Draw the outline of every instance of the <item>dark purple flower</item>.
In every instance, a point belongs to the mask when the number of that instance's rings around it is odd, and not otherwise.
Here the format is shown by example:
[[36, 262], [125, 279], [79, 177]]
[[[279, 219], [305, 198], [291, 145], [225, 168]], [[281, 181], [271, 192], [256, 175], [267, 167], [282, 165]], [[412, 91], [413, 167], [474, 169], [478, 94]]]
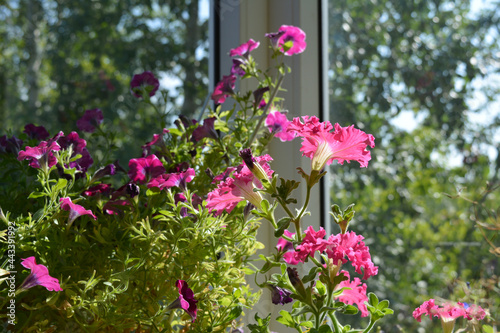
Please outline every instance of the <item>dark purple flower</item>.
[[266, 102], [265, 101], [263, 98], [264, 94], [269, 91], [269, 87], [263, 87], [259, 88], [254, 91], [253, 90], [254, 100], [255, 105], [259, 105], [262, 101]]
[[255, 49], [260, 45], [260, 42], [257, 41], [257, 42], [252, 39], [249, 39], [249, 41], [240, 45], [237, 48], [231, 49], [229, 55], [232, 57], [236, 56], [240, 56], [246, 58], [248, 58], [250, 52]]
[[109, 194], [112, 189], [111, 185], [109, 184], [102, 183], [97, 185], [96, 185], [89, 188], [81, 194], [88, 197], [100, 195], [104, 195]]
[[116, 166], [113, 164], [108, 164], [108, 165], [97, 170], [92, 177], [92, 181], [95, 181], [109, 175], [114, 175], [116, 172]]
[[23, 141], [13, 136], [11, 138], [7, 138], [7, 137], [8, 136], [4, 135], [0, 137], [0, 153], [12, 153], [16, 155], [18, 155], [21, 148], [23, 144]]
[[129, 209], [131, 206], [130, 202], [127, 200], [109, 200], [103, 207], [103, 211], [110, 215], [114, 215], [123, 216], [125, 209]]
[[277, 31], [279, 32], [271, 33], [266, 33], [264, 37], [269, 38], [273, 50], [275, 50], [277, 49], [279, 45], [279, 41], [281, 37], [285, 32], [283, 31]]
[[191, 317], [193, 322], [194, 322], [197, 316], [197, 307], [196, 303], [198, 302], [194, 297], [194, 293], [188, 286], [187, 282], [183, 280], [176, 280], [176, 287], [178, 288], [179, 298], [175, 301], [179, 303], [179, 307], [186, 311]]
[[199, 126], [193, 131], [192, 138], [195, 142], [197, 142], [206, 137], [213, 138], [211, 139], [216, 139], [218, 138], [218, 134], [214, 127], [214, 124], [216, 120], [215, 116], [210, 118], [208, 118], [203, 121], [203, 126]]
[[279, 304], [283, 305], [291, 302], [294, 300], [289, 296], [293, 293], [291, 291], [272, 285], [268, 285], [271, 291], [272, 301], [273, 304]]
[[134, 75], [131, 81], [130, 87], [133, 95], [138, 98], [142, 98], [144, 93], [150, 96], [154, 96], [159, 87], [159, 80], [155, 78], [154, 74], [149, 71], [142, 72], [144, 73]]
[[216, 104], [220, 104], [224, 103], [227, 97], [234, 94], [234, 92], [236, 77], [236, 76], [232, 74], [227, 76], [223, 76], [223, 78], [216, 86], [211, 98]]
[[36, 147], [32, 147], [26, 146], [25, 150], [19, 152], [18, 157], [19, 161], [26, 159], [30, 160], [30, 166], [34, 168], [43, 168], [41, 169], [50, 168], [57, 164], [57, 159], [52, 152], [56, 151], [60, 151], [60, 147], [58, 143], [54, 142], [50, 142], [50, 145], [47, 141], [43, 141]]
[[21, 264], [25, 267], [31, 270], [31, 272], [27, 278], [23, 282], [19, 288], [25, 290], [33, 287], [37, 285], [41, 285], [50, 291], [60, 291], [64, 290], [60, 286], [59, 279], [50, 276], [47, 267], [41, 264], [36, 264], [36, 260], [34, 256], [22, 259]]
[[231, 68], [231, 74], [235, 74], [240, 76], [244, 76], [246, 73], [242, 66], [246, 65], [245, 64], [245, 63], [242, 59], [238, 58], [233, 58], [232, 61], [233, 64]]
[[93, 164], [93, 160], [88, 151], [86, 147], [86, 141], [80, 138], [77, 132], [72, 132], [66, 136], [61, 132], [54, 138], [63, 150], [71, 149], [72, 151], [71, 158], [75, 157], [78, 153], [82, 156], [75, 161], [71, 161], [67, 167], [71, 168], [75, 168], [83, 174], [87, 171], [89, 167]]
[[140, 189], [138, 185], [134, 183], [130, 182], [126, 184], [117, 189], [114, 193], [113, 191], [111, 198], [112, 200], [117, 199], [121, 197], [132, 198], [140, 194]]
[[96, 129], [103, 121], [103, 114], [101, 110], [97, 108], [95, 109], [86, 110], [85, 113], [82, 118], [79, 119], [76, 124], [79, 130], [83, 131], [84, 132], [93, 133]]
[[148, 182], [151, 179], [157, 177], [162, 174], [166, 172], [162, 162], [153, 154], [143, 158], [131, 159], [129, 162], [129, 170], [128, 174], [131, 180], [135, 182], [143, 184]]
[[38, 140], [44, 140], [48, 138], [49, 134], [45, 127], [41, 126], [35, 126], [35, 125], [30, 123], [30, 124], [25, 125], [24, 131], [23, 132], [27, 134], [30, 138]]
[[93, 214], [91, 210], [87, 210], [83, 207], [80, 205], [72, 203], [71, 199], [69, 197], [65, 197], [60, 199], [60, 203], [61, 209], [65, 210], [70, 212], [68, 220], [68, 224], [71, 224], [74, 220], [80, 216], [84, 215], [88, 215], [91, 216], [95, 221], [97, 217]]

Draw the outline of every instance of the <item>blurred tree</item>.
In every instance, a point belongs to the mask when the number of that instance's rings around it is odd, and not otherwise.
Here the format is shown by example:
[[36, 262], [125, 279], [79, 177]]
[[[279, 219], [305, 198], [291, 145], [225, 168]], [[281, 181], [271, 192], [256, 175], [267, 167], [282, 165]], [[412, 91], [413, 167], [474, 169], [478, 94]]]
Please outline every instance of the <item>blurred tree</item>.
[[[398, 315], [396, 322], [409, 333], [428, 324], [426, 332], [441, 332], [438, 322], [417, 323], [412, 317], [412, 311], [426, 299], [439, 297], [465, 300], [464, 281], [471, 281], [472, 287], [480, 289], [468, 301], [480, 300], [488, 292], [478, 282], [486, 277], [498, 281], [499, 271], [498, 259], [489, 252], [489, 247], [470, 219], [472, 208], [460, 201], [451, 199], [441, 193], [457, 194], [457, 189], [465, 188], [472, 196], [489, 182], [497, 181], [500, 168], [498, 150], [499, 114], [491, 115], [491, 121], [485, 124], [474, 122], [474, 116], [484, 110], [485, 105], [475, 106], [468, 102], [474, 97], [474, 81], [499, 72], [499, 4], [475, 17], [470, 16], [470, 1], [341, 0], [329, 2], [330, 66], [329, 72], [331, 120], [345, 126], [353, 124], [376, 137], [376, 147], [372, 151], [372, 160], [368, 168], [360, 170], [358, 165], [333, 166], [332, 171], [332, 202], [346, 206], [354, 201], [357, 215], [351, 229], [363, 234], [380, 267], [379, 276], [371, 286], [380, 290], [383, 297], [390, 299]], [[498, 96], [499, 87], [492, 86], [483, 90], [486, 102]], [[496, 292], [487, 295], [497, 303], [490, 310], [496, 320], [500, 295]], [[397, 125], [394, 119], [403, 113], [409, 120], [403, 126]], [[384, 331], [397, 332], [395, 322], [385, 322]], [[498, 193], [491, 193], [498, 199]]]
[[[52, 135], [61, 130], [68, 132], [76, 129], [76, 120], [81, 117], [86, 109], [100, 108], [103, 112], [109, 128], [117, 132], [114, 143], [125, 148], [121, 150], [129, 158], [141, 152], [129, 149], [129, 145], [149, 141], [152, 129], [160, 131], [157, 113], [129, 93], [129, 84], [133, 75], [148, 69], [158, 77], [167, 76], [182, 83], [171, 96], [164, 95], [168, 102], [165, 109], [160, 111], [176, 114], [192, 115], [200, 108], [208, 92], [208, 74], [207, 49], [208, 21], [199, 19], [199, 1], [160, 0], [150, 1], [133, 0], [129, 1], [105, 0], [96, 1], [36, 0], [13, 0], [0, 3], [0, 31], [3, 56], [0, 62], [0, 80], [5, 83], [0, 86], [0, 127], [4, 132], [8, 129], [20, 129], [28, 122], [45, 126]], [[125, 141], [127, 137], [134, 137], [137, 142]], [[185, 99], [179, 99], [176, 95], [182, 95]]]

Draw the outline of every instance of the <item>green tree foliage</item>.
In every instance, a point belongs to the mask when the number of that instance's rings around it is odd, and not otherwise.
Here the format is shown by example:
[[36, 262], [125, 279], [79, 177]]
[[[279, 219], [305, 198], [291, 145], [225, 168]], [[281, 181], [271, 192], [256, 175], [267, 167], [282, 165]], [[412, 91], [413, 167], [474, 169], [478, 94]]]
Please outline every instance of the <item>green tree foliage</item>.
[[[176, 93], [168, 98], [167, 110], [175, 114], [191, 115], [201, 107], [208, 93], [208, 63], [206, 57], [208, 22], [199, 20], [199, 1], [160, 0], [156, 1], [118, 1], [114, 0], [92, 1], [64, 1], [15, 0], [0, 3], [0, 45], [3, 55], [0, 61], [0, 127], [4, 132], [9, 129], [19, 130], [28, 122], [45, 126], [51, 134], [62, 129], [65, 133], [76, 129], [76, 120], [81, 117], [86, 109], [100, 108], [104, 113], [108, 125], [118, 133], [115, 139], [115, 145], [131, 148], [128, 138], [133, 137], [140, 142], [147, 140], [150, 132], [143, 129], [158, 127], [153, 109], [144, 105], [137, 109], [138, 100], [130, 95], [129, 84], [132, 76], [146, 70], [152, 71], [157, 77], [167, 75], [182, 82]], [[184, 96], [183, 101], [176, 98], [178, 92]]]
[[[456, 194], [458, 189], [478, 195], [487, 182], [498, 182], [500, 159], [487, 151], [498, 153], [498, 144], [493, 136], [500, 123], [498, 114], [483, 126], [472, 121], [485, 105], [475, 108], [469, 101], [473, 95], [473, 81], [499, 71], [498, 62], [499, 43], [498, 38], [499, 6], [484, 12], [474, 19], [469, 14], [470, 1], [407, 1], [393, 0], [365, 1], [329, 1], [331, 120], [344, 126], [354, 124], [376, 137], [376, 147], [372, 151], [373, 160], [368, 168], [360, 171], [358, 165], [333, 169], [332, 201], [345, 207], [355, 201], [358, 214], [351, 229], [368, 236], [367, 242], [380, 267], [377, 288], [382, 291], [381, 296], [388, 298], [398, 314], [398, 323], [410, 333], [427, 324], [427, 332], [441, 331], [439, 322], [418, 324], [411, 316], [413, 310], [426, 299], [439, 297], [470, 302], [484, 302], [486, 294], [498, 304], [489, 308], [491, 313], [497, 321], [499, 294], [489, 290], [479, 282], [489, 279], [498, 282], [498, 260], [492, 253], [471, 219], [472, 207], [465, 202], [448, 197], [442, 193]], [[402, 113], [410, 113], [416, 121], [406, 129], [394, 125], [393, 119]], [[498, 86], [483, 91], [487, 102], [498, 93]], [[397, 332], [395, 323], [388, 323], [382, 328], [388, 332]], [[466, 286], [465, 281], [471, 281], [471, 291]]]

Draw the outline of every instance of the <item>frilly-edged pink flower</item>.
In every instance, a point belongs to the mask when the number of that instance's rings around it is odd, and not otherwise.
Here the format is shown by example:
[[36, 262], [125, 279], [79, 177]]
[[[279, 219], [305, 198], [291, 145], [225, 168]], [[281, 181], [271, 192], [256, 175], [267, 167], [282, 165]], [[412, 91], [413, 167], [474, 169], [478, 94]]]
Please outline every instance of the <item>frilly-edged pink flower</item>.
[[83, 206], [76, 204], [72, 203], [72, 200], [68, 197], [64, 197], [66, 198], [61, 198], [60, 201], [61, 209], [65, 210], [70, 212], [68, 222], [70, 224], [78, 217], [83, 215], [87, 215], [91, 216], [95, 221], [97, 217], [93, 214], [91, 210], [86, 210]]
[[286, 253], [283, 257], [285, 261], [290, 264], [295, 265], [300, 262], [304, 262], [308, 256], [314, 257], [316, 252], [323, 252], [329, 244], [324, 238], [326, 234], [326, 232], [322, 227], [316, 232], [311, 225], [305, 230], [305, 236], [300, 245], [297, 246], [295, 251], [291, 251]]
[[59, 279], [50, 276], [47, 267], [41, 264], [36, 264], [36, 260], [34, 256], [22, 259], [21, 264], [26, 268], [30, 269], [32, 271], [27, 278], [23, 282], [20, 287], [20, 289], [28, 289], [37, 285], [41, 285], [50, 291], [60, 291], [64, 290], [60, 286]]
[[344, 264], [349, 261], [355, 269], [358, 274], [363, 274], [363, 279], [366, 280], [370, 277], [378, 274], [378, 267], [373, 264], [369, 250], [363, 241], [364, 237], [360, 235], [357, 235], [353, 232], [348, 232], [344, 234], [331, 235], [328, 239], [328, 245], [326, 248], [326, 252], [329, 258], [333, 260], [334, 263], [341, 259]]
[[270, 132], [274, 134], [274, 136], [278, 137], [282, 142], [294, 140], [295, 136], [295, 132], [287, 132], [288, 126], [292, 121], [289, 121], [284, 113], [277, 111], [271, 111], [267, 117], [265, 122]]
[[361, 167], [366, 167], [371, 158], [370, 151], [366, 150], [367, 146], [374, 147], [375, 145], [373, 135], [367, 134], [359, 129], [355, 129], [353, 125], [346, 127], [341, 127], [337, 122], [334, 132], [329, 132], [334, 128], [329, 121], [324, 122], [320, 122], [318, 118], [314, 116], [305, 116], [301, 118], [294, 118], [292, 122], [288, 125], [287, 131], [293, 133], [303, 138], [301, 150], [303, 155], [312, 159], [312, 170], [319, 170], [323, 169], [325, 165], [330, 165], [335, 159], [342, 165], [346, 160], [348, 163], [352, 160], [358, 161]]
[[246, 58], [248, 58], [250, 52], [255, 49], [260, 45], [260, 42], [257, 41], [257, 42], [252, 39], [249, 39], [249, 41], [240, 45], [237, 48], [231, 49], [229, 55], [232, 57], [236, 56], [240, 56]]
[[131, 81], [130, 86], [131, 91], [134, 96], [138, 98], [142, 98], [144, 90], [150, 97], [154, 96], [159, 87], [159, 80], [155, 77], [153, 73], [149, 71], [142, 72], [144, 73], [134, 75]]
[[419, 307], [414, 310], [413, 317], [419, 322], [421, 322], [421, 317], [428, 314], [429, 318], [436, 317], [440, 318], [444, 332], [448, 333], [453, 331], [455, 320], [460, 317], [464, 317], [468, 320], [480, 320], [484, 319], [486, 312], [481, 307], [474, 304], [469, 306], [467, 303], [455, 303], [447, 302], [440, 306], [436, 305], [434, 299], [427, 300]]
[[52, 152], [61, 150], [61, 148], [57, 142], [49, 141], [43, 141], [36, 147], [32, 147], [26, 146], [24, 151], [20, 151], [18, 155], [18, 160], [21, 161], [27, 158], [30, 162], [29, 165], [34, 168], [50, 168], [57, 164], [57, 159]]
[[166, 172], [162, 162], [158, 158], [156, 155], [153, 154], [143, 158], [130, 159], [129, 164], [129, 169], [128, 174], [131, 180], [134, 182], [143, 184], [148, 182], [150, 179], [155, 178]]
[[148, 184], [148, 188], [155, 187], [161, 189], [167, 189], [173, 187], [178, 187], [184, 190], [187, 183], [192, 181], [195, 176], [195, 169], [190, 168], [184, 172], [165, 174], [163, 174], [151, 180]]
[[223, 79], [217, 84], [211, 97], [211, 98], [216, 104], [220, 104], [224, 103], [227, 97], [233, 94], [234, 94], [234, 92], [236, 77], [236, 76], [232, 74], [227, 76], [223, 76]]
[[[218, 184], [217, 188], [208, 193], [207, 202], [207, 208], [217, 216], [221, 214], [224, 210], [229, 214], [239, 202], [243, 200], [246, 200], [259, 209], [262, 198], [259, 192], [254, 192], [253, 188], [262, 188], [261, 182], [255, 177], [250, 169], [243, 163], [237, 167], [231, 178], [228, 173], [224, 173], [226, 178]], [[268, 164], [272, 159], [269, 155], [263, 155], [265, 156], [255, 157], [255, 163], [258, 163], [270, 179], [273, 173]], [[222, 179], [221, 176], [217, 176], [216, 179]]]
[[98, 126], [103, 122], [103, 114], [101, 110], [97, 108], [96, 109], [86, 110], [83, 116], [78, 120], [76, 124], [79, 130], [86, 132], [93, 133]]
[[[285, 55], [290, 56], [296, 54], [302, 53], [305, 49], [307, 45], [305, 41], [306, 35], [304, 31], [299, 28], [294, 26], [282, 25], [278, 31], [285, 33], [279, 38], [278, 45], [281, 46], [281, 50]], [[290, 41], [294, 42], [293, 43], [290, 49], [286, 50], [282, 49], [284, 44]]]
[[343, 281], [336, 286], [335, 290], [337, 290], [345, 287], [350, 289], [343, 290], [342, 294], [336, 298], [346, 304], [352, 305], [356, 304], [361, 313], [361, 317], [365, 317], [369, 315], [369, 313], [366, 304], [363, 302], [368, 301], [367, 293], [366, 295], [367, 288], [366, 284], [362, 283], [360, 279], [356, 277], [350, 282], [350, 274], [346, 271], [342, 270], [341, 272], [349, 279]]

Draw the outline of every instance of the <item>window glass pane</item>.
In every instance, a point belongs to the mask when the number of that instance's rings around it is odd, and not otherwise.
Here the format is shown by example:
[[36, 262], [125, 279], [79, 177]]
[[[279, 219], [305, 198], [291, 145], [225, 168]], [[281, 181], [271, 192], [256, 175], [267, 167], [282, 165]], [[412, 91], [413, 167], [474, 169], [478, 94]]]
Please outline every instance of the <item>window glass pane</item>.
[[208, 1], [180, 1], [176, 0], [132, 1], [105, 0], [91, 1], [58, 1], [52, 0], [36, 1], [12, 0], [0, 5], [0, 43], [3, 55], [0, 61], [0, 127], [4, 130], [13, 128], [17, 131], [27, 123], [33, 123], [45, 126], [52, 135], [61, 130], [66, 133], [76, 129], [76, 120], [82, 116], [85, 110], [97, 108], [102, 110], [109, 129], [119, 132], [116, 144], [123, 147], [133, 142], [148, 142], [152, 134], [151, 130], [159, 125], [157, 111], [132, 95], [130, 91], [130, 82], [134, 74], [150, 71], [160, 79], [160, 90], [164, 95], [157, 93], [153, 99], [166, 98], [165, 110], [158, 111], [173, 114], [192, 115], [199, 112], [208, 93]]
[[[380, 266], [378, 278], [367, 285], [386, 297], [396, 311], [398, 324], [408, 332], [415, 332], [422, 325], [412, 318], [412, 311], [425, 300], [440, 297], [457, 301], [472, 301], [465, 294], [477, 294], [486, 287], [480, 280], [498, 274], [498, 266], [493, 270], [490, 263], [494, 258], [487, 243], [474, 223], [471, 203], [459, 198], [451, 198], [443, 193], [456, 195], [459, 188], [463, 196], [478, 199], [487, 182], [498, 183], [500, 161], [498, 157], [499, 129], [499, 99], [500, 77], [498, 73], [499, 36], [498, 31], [498, 1], [389, 1], [329, 0], [329, 72], [330, 120], [344, 126], [353, 125], [376, 137], [376, 147], [371, 150], [372, 158], [367, 168], [360, 168], [356, 162], [342, 165], [332, 164], [332, 202], [344, 208], [354, 202], [356, 214], [350, 229], [364, 236], [376, 263]], [[393, 332], [395, 319], [381, 322], [383, 331]], [[498, 190], [487, 197], [498, 199]], [[466, 281], [471, 281], [472, 289], [468, 292]], [[438, 331], [440, 321], [432, 321]], [[498, 309], [490, 308], [491, 313], [498, 313]]]

